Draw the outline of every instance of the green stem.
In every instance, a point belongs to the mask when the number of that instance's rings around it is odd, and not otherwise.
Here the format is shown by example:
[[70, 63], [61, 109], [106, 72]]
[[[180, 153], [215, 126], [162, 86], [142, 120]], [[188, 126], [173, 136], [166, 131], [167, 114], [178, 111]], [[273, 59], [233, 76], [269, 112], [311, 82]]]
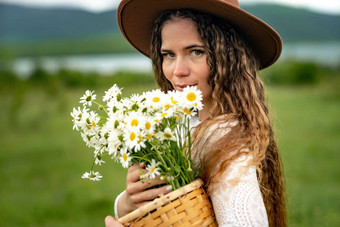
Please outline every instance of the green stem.
[[103, 109], [107, 115], [109, 115], [106, 109], [107, 106], [105, 106], [95, 101], [91, 101], [94, 103], [99, 107], [103, 107]]

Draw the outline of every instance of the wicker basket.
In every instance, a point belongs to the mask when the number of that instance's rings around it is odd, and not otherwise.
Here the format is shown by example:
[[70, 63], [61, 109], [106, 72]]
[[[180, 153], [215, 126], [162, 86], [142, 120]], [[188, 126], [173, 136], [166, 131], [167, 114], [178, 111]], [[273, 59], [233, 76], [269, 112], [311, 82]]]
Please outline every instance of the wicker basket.
[[211, 203], [206, 193], [202, 187], [204, 181], [198, 179], [193, 182], [170, 193], [160, 197], [151, 202], [120, 218], [118, 221], [126, 226], [141, 227], [162, 226], [166, 227], [173, 226], [173, 227], [178, 226], [184, 227], [189, 226], [207, 226], [212, 227], [217, 226]]

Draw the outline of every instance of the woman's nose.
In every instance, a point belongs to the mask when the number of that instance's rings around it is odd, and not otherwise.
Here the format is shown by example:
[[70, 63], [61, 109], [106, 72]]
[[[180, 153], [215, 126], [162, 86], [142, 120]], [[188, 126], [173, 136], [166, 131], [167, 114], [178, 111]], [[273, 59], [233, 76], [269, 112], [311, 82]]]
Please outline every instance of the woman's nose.
[[190, 70], [188, 65], [185, 60], [186, 59], [178, 58], [177, 58], [174, 70], [174, 72], [173, 72], [175, 76], [186, 76], [190, 74]]

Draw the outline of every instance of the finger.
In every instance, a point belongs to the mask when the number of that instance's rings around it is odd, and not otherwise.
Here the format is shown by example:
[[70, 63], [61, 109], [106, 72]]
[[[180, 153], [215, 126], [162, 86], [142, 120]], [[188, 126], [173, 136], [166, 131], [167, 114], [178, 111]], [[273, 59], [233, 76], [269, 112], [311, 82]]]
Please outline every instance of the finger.
[[139, 163], [135, 163], [133, 166], [128, 169], [127, 178], [127, 183], [130, 182], [135, 182], [140, 180], [140, 175], [141, 171], [145, 173], [147, 172], [144, 168], [143, 164], [142, 167]]
[[164, 186], [159, 188], [151, 189], [134, 194], [130, 196], [134, 204], [138, 204], [146, 202], [153, 200], [163, 194], [167, 194], [172, 191], [172, 189], [171, 185], [166, 185]]
[[133, 171], [135, 171], [137, 169], [143, 168], [141, 164], [139, 163], [135, 163], [134, 165], [128, 168], [128, 172]]
[[131, 182], [127, 182], [126, 189], [126, 190], [129, 195], [133, 195], [134, 194], [139, 193], [155, 186], [162, 186], [168, 183], [164, 180], [160, 180], [159, 178], [151, 180], [152, 179], [147, 178], [146, 180], [142, 182], [143, 181]]
[[123, 225], [118, 222], [111, 216], [107, 216], [105, 219], [105, 226], [108, 227], [123, 227]]
[[128, 172], [126, 180], [128, 184], [128, 182], [136, 182], [140, 180], [140, 175], [141, 171], [145, 173], [147, 172], [146, 170], [142, 169], [133, 169], [135, 170], [130, 170], [132, 171]]
[[161, 179], [159, 178], [152, 179], [148, 178], [143, 181], [139, 181], [135, 183], [137, 184], [135, 185], [138, 189], [143, 190], [151, 188], [155, 186], [162, 186], [168, 183], [166, 182], [168, 181], [163, 180], [159, 180]]

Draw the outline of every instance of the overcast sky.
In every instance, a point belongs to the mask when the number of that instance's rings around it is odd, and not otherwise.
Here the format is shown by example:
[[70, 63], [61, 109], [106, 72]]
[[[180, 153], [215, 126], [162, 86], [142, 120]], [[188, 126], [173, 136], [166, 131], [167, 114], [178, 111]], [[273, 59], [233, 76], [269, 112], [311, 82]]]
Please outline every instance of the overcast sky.
[[[39, 6], [43, 7], [64, 6], [71, 6], [78, 7], [89, 10], [94, 11], [103, 11], [111, 9], [115, 7], [119, 4], [120, 0], [0, 0], [0, 2], [17, 3], [17, 4]], [[318, 11], [330, 13], [335, 14], [340, 14], [340, 0], [239, 0], [239, 2], [244, 3], [270, 2], [272, 3], [274, 2], [292, 6], [300, 7], [304, 7]]]

